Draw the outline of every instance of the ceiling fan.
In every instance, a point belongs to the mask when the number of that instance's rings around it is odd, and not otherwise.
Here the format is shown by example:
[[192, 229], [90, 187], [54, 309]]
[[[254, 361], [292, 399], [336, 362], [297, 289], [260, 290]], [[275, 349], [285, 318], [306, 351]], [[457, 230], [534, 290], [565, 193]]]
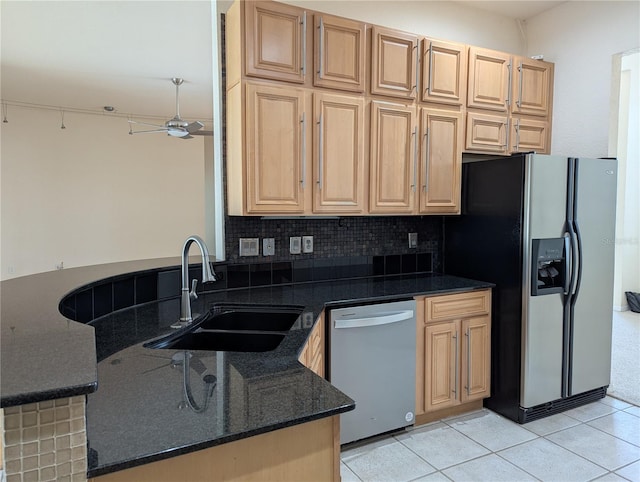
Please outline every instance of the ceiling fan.
[[[191, 138], [195, 135], [209, 136], [214, 135], [212, 131], [203, 130], [204, 124], [199, 121], [189, 122], [180, 118], [179, 107], [179, 87], [184, 81], [183, 79], [174, 77], [171, 80], [176, 87], [176, 113], [174, 117], [163, 124], [165, 125], [158, 125], [135, 121], [130, 119], [128, 120], [130, 129], [129, 130], [129, 135], [143, 133], [166, 132], [168, 135], [185, 139]], [[154, 127], [156, 129], [133, 131], [132, 129], [132, 124]]]

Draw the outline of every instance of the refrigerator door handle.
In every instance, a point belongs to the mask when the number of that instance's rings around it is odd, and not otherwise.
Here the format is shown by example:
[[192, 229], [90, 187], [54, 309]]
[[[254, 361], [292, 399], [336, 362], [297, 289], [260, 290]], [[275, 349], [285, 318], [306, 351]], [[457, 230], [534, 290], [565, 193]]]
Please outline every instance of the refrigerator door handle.
[[575, 285], [573, 286], [572, 293], [573, 297], [572, 302], [574, 305], [577, 298], [580, 287], [582, 275], [582, 240], [579, 227], [577, 220], [573, 220], [574, 230], [574, 237], [576, 241], [576, 245], [574, 249], [577, 251], [577, 269], [573, 270], [576, 275]]
[[573, 264], [572, 260], [570, 263], [570, 256], [573, 256], [573, 251], [571, 247], [571, 234], [567, 232], [563, 235], [564, 241], [564, 295], [568, 295], [570, 291], [572, 283], [571, 282], [572, 266]]
[[578, 274], [580, 267], [580, 262], [578, 254], [579, 253], [578, 242], [578, 238], [574, 230], [573, 226], [571, 226], [570, 236], [571, 244], [571, 273], [569, 285], [569, 292], [566, 294], [575, 295], [577, 282]]

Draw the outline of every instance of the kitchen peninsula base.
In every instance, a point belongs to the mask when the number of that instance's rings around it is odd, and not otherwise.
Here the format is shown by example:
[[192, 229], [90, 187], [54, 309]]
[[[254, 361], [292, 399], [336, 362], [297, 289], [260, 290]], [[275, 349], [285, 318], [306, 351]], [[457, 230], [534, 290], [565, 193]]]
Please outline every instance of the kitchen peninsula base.
[[340, 481], [340, 469], [339, 416], [333, 416], [216, 446], [198, 451], [92, 478], [89, 482], [122, 482], [134, 480], [138, 482], [165, 482], [187, 481], [191, 482], [220, 480], [236, 482], [254, 480], [293, 481], [309, 480], [320, 481]]

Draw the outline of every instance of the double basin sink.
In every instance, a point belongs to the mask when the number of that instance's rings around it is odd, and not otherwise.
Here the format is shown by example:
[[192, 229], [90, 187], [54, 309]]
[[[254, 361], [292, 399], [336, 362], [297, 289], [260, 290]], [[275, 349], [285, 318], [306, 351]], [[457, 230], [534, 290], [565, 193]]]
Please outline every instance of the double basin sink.
[[148, 342], [142, 345], [147, 348], [185, 350], [199, 350], [245, 352], [264, 352], [276, 349], [303, 311], [303, 307], [292, 305], [281, 305], [277, 306], [267, 305], [216, 304], [205, 314], [195, 319], [190, 325], [176, 332]]

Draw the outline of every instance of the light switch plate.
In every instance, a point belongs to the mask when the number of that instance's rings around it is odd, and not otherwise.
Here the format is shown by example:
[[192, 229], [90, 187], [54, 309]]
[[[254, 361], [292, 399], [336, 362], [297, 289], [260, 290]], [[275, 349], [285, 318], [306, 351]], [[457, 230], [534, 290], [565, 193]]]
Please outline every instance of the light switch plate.
[[275, 239], [273, 238], [264, 238], [263, 241], [263, 256], [273, 256], [275, 253]]
[[313, 251], [313, 236], [303, 236], [302, 239], [302, 252], [305, 253], [312, 253]]
[[417, 248], [418, 240], [418, 233], [408, 233], [408, 240], [409, 248]]
[[302, 237], [299, 236], [295, 237], [290, 237], [290, 254], [300, 254], [301, 252], [301, 238]]
[[239, 256], [259, 256], [259, 238], [240, 238], [239, 243]]

